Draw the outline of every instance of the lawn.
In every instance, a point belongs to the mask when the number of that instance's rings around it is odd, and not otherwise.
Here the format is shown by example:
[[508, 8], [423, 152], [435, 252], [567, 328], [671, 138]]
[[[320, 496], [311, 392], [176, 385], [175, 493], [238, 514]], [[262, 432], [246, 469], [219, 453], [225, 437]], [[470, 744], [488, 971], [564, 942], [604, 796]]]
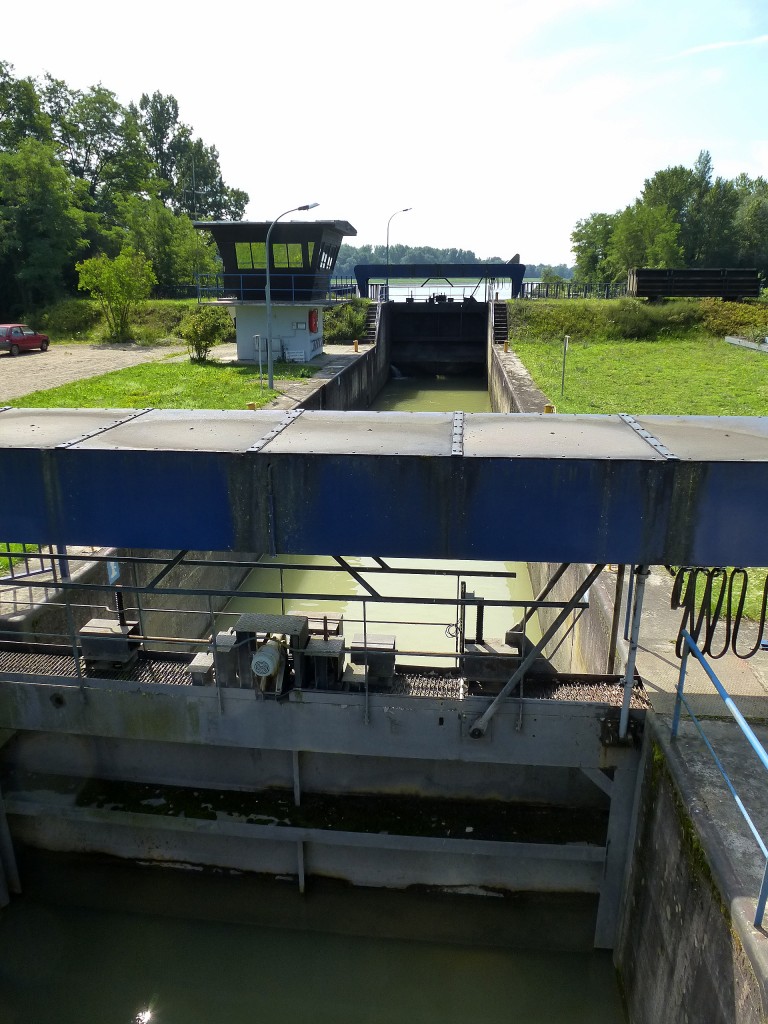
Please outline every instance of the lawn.
[[267, 387], [265, 371], [261, 386], [258, 368], [216, 363], [195, 364], [185, 360], [181, 362], [152, 362], [54, 388], [25, 395], [11, 403], [17, 407], [52, 408], [112, 408], [243, 409], [250, 402], [259, 407], [267, 404], [278, 395], [281, 381], [285, 382], [311, 377], [316, 368], [300, 364], [277, 362], [273, 368], [277, 389], [270, 391]]
[[722, 338], [686, 333], [657, 340], [579, 340], [570, 342], [566, 358], [565, 389], [561, 396], [563, 340], [513, 339], [514, 348], [540, 388], [562, 413], [613, 413], [685, 415], [729, 415], [768, 416], [768, 354], [727, 344]]
[[[513, 339], [513, 347], [540, 388], [562, 413], [608, 414], [622, 412], [639, 415], [725, 415], [768, 416], [768, 354], [727, 344], [722, 338], [705, 333], [682, 331], [676, 335], [667, 333], [659, 339], [638, 340], [596, 339], [571, 341], [567, 352], [564, 395], [561, 391], [563, 360], [563, 339], [534, 340], [530, 337]], [[750, 568], [745, 615], [759, 620], [767, 569]]]

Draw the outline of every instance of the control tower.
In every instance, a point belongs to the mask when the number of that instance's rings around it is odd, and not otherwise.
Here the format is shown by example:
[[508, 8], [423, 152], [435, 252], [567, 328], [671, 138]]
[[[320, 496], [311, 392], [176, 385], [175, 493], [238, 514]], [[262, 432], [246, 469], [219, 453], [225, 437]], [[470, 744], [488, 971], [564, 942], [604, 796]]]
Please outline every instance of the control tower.
[[[267, 299], [271, 305], [273, 358], [299, 362], [308, 361], [323, 350], [323, 308], [349, 297], [331, 290], [331, 278], [343, 237], [356, 235], [356, 229], [347, 221], [290, 221], [275, 223], [267, 250], [267, 235], [274, 222], [212, 221], [194, 223], [197, 229], [211, 231], [223, 264], [223, 273], [200, 275], [197, 294], [202, 302], [227, 305], [235, 319], [238, 360], [258, 362], [260, 351], [263, 359], [267, 358]], [[267, 279], [267, 259], [269, 263], [269, 293]]]

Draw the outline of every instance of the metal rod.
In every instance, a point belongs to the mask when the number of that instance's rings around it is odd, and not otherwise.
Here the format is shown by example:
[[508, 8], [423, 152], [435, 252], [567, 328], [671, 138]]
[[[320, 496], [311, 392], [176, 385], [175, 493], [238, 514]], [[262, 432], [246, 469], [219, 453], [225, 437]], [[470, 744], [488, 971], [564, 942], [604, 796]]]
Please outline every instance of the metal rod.
[[623, 637], [625, 641], [629, 641], [630, 637], [630, 629], [631, 613], [634, 597], [635, 575], [635, 567], [633, 564], [630, 571], [629, 581]]
[[556, 618], [537, 644], [533, 646], [520, 665], [482, 715], [475, 721], [470, 729], [470, 737], [477, 739], [484, 735], [490, 722], [507, 696], [514, 690], [529, 668], [544, 649], [546, 645], [565, 621], [592, 584], [598, 577], [604, 568], [605, 564], [599, 564], [594, 566], [575, 592], [572, 598]]
[[[357, 567], [357, 571], [368, 573], [384, 573], [400, 575], [453, 576], [500, 578], [516, 579], [518, 574], [514, 571], [498, 570], [482, 570], [410, 567], [389, 565], [377, 556], [369, 556], [377, 562], [377, 566]], [[294, 562], [264, 561], [263, 556], [255, 560], [247, 559], [222, 559], [184, 558], [184, 565], [190, 567], [292, 569], [297, 571], [338, 572], [338, 566], [331, 565]], [[113, 553], [104, 555], [68, 553], [67, 560], [73, 562], [106, 562], [115, 560], [114, 549], [108, 549]], [[155, 556], [120, 555], [119, 560], [122, 564], [167, 564], [167, 559]]]
[[370, 724], [369, 686], [368, 646], [367, 643], [367, 619], [366, 604], [363, 600], [363, 640], [365, 648], [364, 653], [364, 669], [365, 691], [365, 698], [364, 721], [366, 725]]
[[[149, 593], [155, 593], [167, 596], [239, 598], [255, 598], [278, 599], [282, 596], [279, 591], [234, 591], [229, 589], [200, 588], [196, 589], [172, 587]], [[353, 602], [372, 601], [384, 604], [394, 603], [455, 606], [456, 602], [455, 597], [445, 598], [423, 596], [396, 596], [351, 594], [344, 596], [344, 601], [349, 603]], [[536, 602], [529, 599], [495, 599], [489, 598], [484, 600], [487, 607], [530, 608], [563, 608], [565, 601], [544, 601]], [[59, 584], [57, 590], [75, 590], [89, 592], [111, 593], [113, 588], [107, 585], [74, 582], [67, 584]], [[313, 601], [326, 601], [339, 600], [338, 596], [325, 593], [296, 593], [286, 592], [286, 598]], [[146, 588], [127, 584], [121, 586], [125, 593], [147, 593]], [[468, 604], [475, 604], [476, 600], [468, 600]]]
[[616, 656], [618, 632], [621, 614], [621, 606], [623, 594], [624, 581], [626, 570], [626, 564], [620, 564], [617, 569], [617, 573], [611, 629], [609, 646], [609, 650], [606, 669], [608, 673], [614, 671], [614, 664]]
[[[547, 596], [554, 588], [572, 563], [562, 563], [553, 574], [540, 591], [534, 600], [537, 603], [544, 600]], [[512, 627], [512, 631], [519, 631], [535, 613], [538, 606], [537, 604], [531, 606], [526, 612], [522, 620]]]
[[170, 573], [184, 558], [189, 551], [183, 550], [178, 552], [176, 556], [169, 562], [163, 568], [146, 586], [150, 589], [154, 589], [158, 583]]
[[342, 556], [335, 555], [332, 556], [339, 566], [353, 578], [367, 593], [376, 598], [380, 596], [376, 590], [361, 576], [359, 571], [352, 567]]
[[629, 718], [629, 712], [633, 686], [640, 624], [642, 612], [645, 583], [650, 571], [649, 565], [638, 565], [636, 570], [637, 580], [629, 650], [624, 679], [624, 694], [620, 717], [619, 734], [620, 739], [626, 738]]

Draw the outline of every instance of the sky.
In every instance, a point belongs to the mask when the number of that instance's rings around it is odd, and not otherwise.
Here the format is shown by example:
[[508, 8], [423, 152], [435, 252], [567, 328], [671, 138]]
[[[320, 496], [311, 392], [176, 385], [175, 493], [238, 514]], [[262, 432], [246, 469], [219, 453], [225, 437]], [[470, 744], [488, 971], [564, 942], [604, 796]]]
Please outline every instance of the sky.
[[79, 90], [101, 83], [126, 104], [156, 90], [177, 97], [181, 119], [218, 152], [225, 182], [250, 194], [246, 219], [267, 221], [296, 205], [318, 202], [309, 218], [348, 220], [358, 231], [350, 244], [385, 244], [388, 220], [395, 210], [412, 207], [390, 220], [390, 243], [471, 249], [480, 257], [521, 255], [522, 263], [572, 264], [570, 234], [580, 218], [629, 206], [655, 171], [678, 164], [691, 167], [702, 148], [710, 151], [716, 176], [768, 175], [768, 0], [528, 0], [390, 0], [376, 5], [359, 0], [299, 0], [172, 4], [159, 0], [117, 4], [80, 0], [76, 5], [39, 0], [32, 7], [13, 3], [4, 8], [0, 57], [14, 65], [16, 77], [41, 78], [46, 71]]

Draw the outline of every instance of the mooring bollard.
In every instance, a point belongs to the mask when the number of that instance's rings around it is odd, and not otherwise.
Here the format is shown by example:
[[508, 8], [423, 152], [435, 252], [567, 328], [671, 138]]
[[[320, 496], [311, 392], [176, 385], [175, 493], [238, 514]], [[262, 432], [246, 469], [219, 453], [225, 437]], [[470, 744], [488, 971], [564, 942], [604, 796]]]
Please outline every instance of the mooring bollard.
[[359, 352], [358, 351], [358, 341], [356, 338], [353, 342], [354, 350], [355, 353]]

